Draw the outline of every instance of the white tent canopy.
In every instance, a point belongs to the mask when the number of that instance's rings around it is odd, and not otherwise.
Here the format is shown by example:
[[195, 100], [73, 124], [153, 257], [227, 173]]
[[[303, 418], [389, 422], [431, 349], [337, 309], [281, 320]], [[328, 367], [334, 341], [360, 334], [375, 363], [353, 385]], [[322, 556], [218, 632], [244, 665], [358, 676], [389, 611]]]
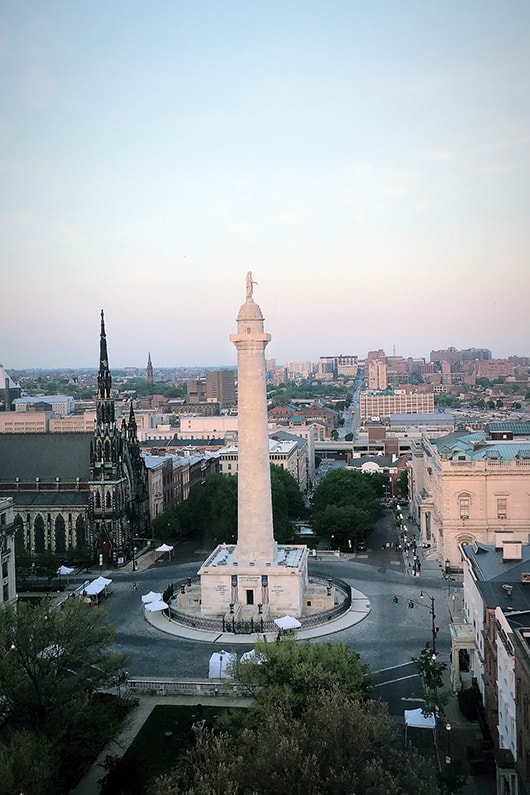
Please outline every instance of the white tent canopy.
[[156, 552], [160, 552], [162, 553], [169, 552], [173, 551], [174, 547], [172, 545], [168, 545], [164, 543], [156, 549]]
[[145, 609], [149, 612], [159, 612], [168, 609], [168, 604], [161, 600], [158, 600], [145, 604]]
[[71, 568], [64, 565], [61, 565], [57, 570], [57, 574], [60, 576], [66, 576], [71, 574], [74, 572], [74, 568]]
[[267, 660], [266, 656], [262, 654], [256, 655], [255, 649], [252, 649], [247, 652], [243, 653], [240, 658], [240, 663], [250, 662], [257, 664], [261, 664]]
[[405, 745], [407, 742], [407, 733], [409, 727], [415, 728], [435, 730], [436, 724], [436, 720], [434, 715], [424, 716], [421, 708], [413, 710], [404, 710], [405, 726]]
[[232, 671], [237, 661], [237, 654], [222, 650], [219, 652], [214, 652], [211, 656], [209, 662], [209, 679], [230, 679], [233, 675]]
[[424, 716], [421, 707], [420, 709], [410, 710], [404, 710], [405, 724], [407, 727], [422, 728], [434, 729], [436, 724], [434, 715]]
[[277, 627], [282, 630], [286, 630], [299, 628], [302, 626], [300, 621], [292, 616], [287, 615], [276, 619], [275, 618], [274, 622]]
[[149, 603], [162, 601], [162, 595], [163, 594], [151, 591], [148, 594], [142, 595], [141, 599], [144, 605]]
[[84, 590], [88, 596], [92, 596], [100, 594], [103, 591], [112, 583], [112, 580], [104, 577], [100, 576], [85, 586]]

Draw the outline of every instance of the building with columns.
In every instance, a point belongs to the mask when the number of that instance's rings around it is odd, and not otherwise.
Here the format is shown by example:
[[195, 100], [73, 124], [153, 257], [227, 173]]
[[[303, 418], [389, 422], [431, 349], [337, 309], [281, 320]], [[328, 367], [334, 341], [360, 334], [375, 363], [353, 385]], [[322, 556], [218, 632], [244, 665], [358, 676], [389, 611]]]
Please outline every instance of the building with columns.
[[[280, 546], [274, 539], [273, 526], [266, 391], [265, 349], [271, 337], [264, 330], [264, 320], [260, 307], [254, 302], [252, 273], [247, 273], [246, 301], [240, 308], [237, 319], [237, 332], [230, 337], [238, 352], [238, 508], [237, 544], [233, 545], [220, 544], [200, 568], [201, 596], [201, 613], [205, 616], [228, 616], [241, 620], [274, 618], [286, 614], [301, 616], [309, 602], [312, 607], [314, 600], [322, 610], [321, 597], [315, 593], [315, 600], [307, 598], [309, 586], [307, 569], [308, 549], [302, 545]], [[324, 600], [333, 598], [330, 593]]]
[[424, 434], [420, 440], [413, 440], [410, 474], [411, 510], [420, 527], [422, 540], [431, 545], [430, 551], [444, 566], [446, 561], [453, 567], [461, 567], [460, 545], [477, 542], [492, 544], [498, 531], [512, 531], [522, 536], [525, 541], [530, 541], [530, 424], [506, 425], [504, 433], [490, 430], [474, 432], [459, 431], [431, 439]]

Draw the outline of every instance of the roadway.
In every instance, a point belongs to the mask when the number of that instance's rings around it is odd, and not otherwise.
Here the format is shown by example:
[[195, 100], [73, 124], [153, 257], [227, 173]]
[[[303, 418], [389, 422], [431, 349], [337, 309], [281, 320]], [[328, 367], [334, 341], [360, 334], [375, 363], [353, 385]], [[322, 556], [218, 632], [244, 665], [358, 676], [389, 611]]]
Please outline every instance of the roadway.
[[[418, 599], [422, 589], [435, 598], [436, 622], [440, 628], [436, 641], [439, 661], [449, 662], [450, 643], [447, 587], [438, 564], [424, 560], [420, 577], [411, 576], [402, 552], [396, 548], [397, 534], [391, 511], [387, 510], [369, 539], [367, 553], [321, 561], [310, 560], [309, 571], [316, 575], [337, 577], [345, 580], [368, 597], [371, 607], [369, 615], [361, 622], [324, 638], [325, 642], [340, 642], [357, 652], [373, 671], [380, 672], [377, 694], [390, 704], [392, 714], [402, 714], [404, 699], [414, 699], [421, 695], [421, 684], [411, 660], [432, 637], [430, 601], [424, 606]], [[217, 644], [164, 635], [145, 621], [141, 595], [150, 591], [163, 592], [168, 584], [197, 574], [199, 566], [210, 550], [197, 549], [188, 543], [177, 548], [174, 561], [156, 563], [142, 571], [109, 573], [113, 580], [113, 593], [102, 603], [110, 621], [116, 627], [115, 650], [128, 652], [127, 672], [132, 676], [181, 677], [207, 677], [209, 660], [212, 653], [220, 650]], [[233, 650], [240, 654], [254, 646], [249, 638], [248, 646], [237, 644]], [[411, 598], [418, 603], [413, 610], [407, 606]]]

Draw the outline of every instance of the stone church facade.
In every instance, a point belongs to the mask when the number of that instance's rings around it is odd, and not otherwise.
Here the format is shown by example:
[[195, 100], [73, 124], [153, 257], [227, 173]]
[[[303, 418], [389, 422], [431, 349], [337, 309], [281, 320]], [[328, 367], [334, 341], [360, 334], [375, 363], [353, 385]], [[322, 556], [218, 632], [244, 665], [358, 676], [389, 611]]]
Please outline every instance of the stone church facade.
[[116, 421], [111, 377], [108, 362], [104, 316], [101, 312], [100, 356], [96, 402], [96, 423], [94, 433], [62, 433], [0, 434], [0, 496], [13, 497], [17, 545], [34, 554], [50, 550], [60, 555], [71, 549], [88, 549], [94, 559], [119, 566], [131, 558], [133, 545], [151, 536], [146, 468], [140, 450], [132, 406], [127, 420]]

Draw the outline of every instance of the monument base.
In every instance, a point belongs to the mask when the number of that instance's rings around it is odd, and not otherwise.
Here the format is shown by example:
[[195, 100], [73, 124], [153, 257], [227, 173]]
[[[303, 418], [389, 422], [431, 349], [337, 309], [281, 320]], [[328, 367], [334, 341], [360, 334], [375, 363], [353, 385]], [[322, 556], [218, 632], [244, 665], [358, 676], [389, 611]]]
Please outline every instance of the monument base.
[[273, 562], [235, 560], [236, 545], [228, 545], [222, 544], [215, 549], [199, 570], [201, 586], [200, 609], [201, 616], [233, 615], [237, 609], [238, 614], [249, 614], [254, 618], [261, 616], [273, 619], [285, 615], [290, 615], [299, 618], [312, 606], [306, 604], [308, 594], [310, 590], [307, 570], [308, 548], [302, 545], [278, 546]]

